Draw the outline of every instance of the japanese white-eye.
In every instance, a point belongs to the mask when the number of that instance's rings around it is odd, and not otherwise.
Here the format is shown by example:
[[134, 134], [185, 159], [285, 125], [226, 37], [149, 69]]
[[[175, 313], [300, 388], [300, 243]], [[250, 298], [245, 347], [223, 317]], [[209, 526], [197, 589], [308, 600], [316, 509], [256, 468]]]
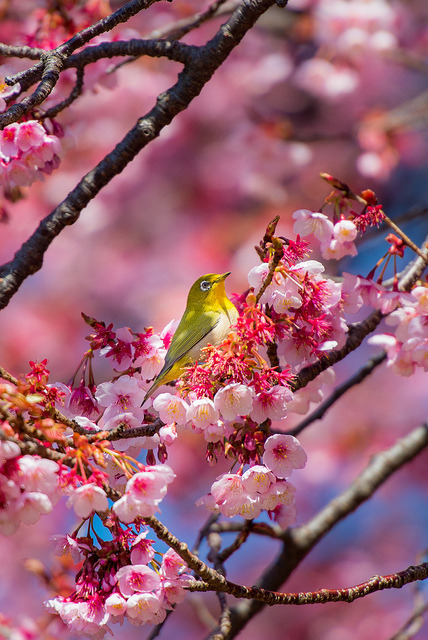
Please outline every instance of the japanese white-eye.
[[191, 287], [188, 295], [186, 308], [173, 337], [165, 358], [165, 363], [146, 394], [142, 405], [156, 388], [178, 378], [186, 366], [199, 358], [202, 348], [210, 344], [215, 346], [225, 338], [231, 325], [235, 323], [238, 313], [234, 305], [226, 296], [224, 280], [231, 274], [229, 272], [222, 274], [207, 274], [199, 278]]

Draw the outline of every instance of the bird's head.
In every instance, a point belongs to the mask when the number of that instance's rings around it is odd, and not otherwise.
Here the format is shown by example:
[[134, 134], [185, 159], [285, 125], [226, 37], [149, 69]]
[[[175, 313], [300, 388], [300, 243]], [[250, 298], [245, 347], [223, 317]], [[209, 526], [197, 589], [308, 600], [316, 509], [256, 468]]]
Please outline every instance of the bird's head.
[[189, 292], [187, 302], [187, 307], [191, 307], [202, 306], [203, 310], [212, 309], [216, 309], [219, 305], [222, 306], [226, 297], [224, 281], [230, 274], [230, 272], [222, 274], [207, 274], [199, 278], [192, 286]]

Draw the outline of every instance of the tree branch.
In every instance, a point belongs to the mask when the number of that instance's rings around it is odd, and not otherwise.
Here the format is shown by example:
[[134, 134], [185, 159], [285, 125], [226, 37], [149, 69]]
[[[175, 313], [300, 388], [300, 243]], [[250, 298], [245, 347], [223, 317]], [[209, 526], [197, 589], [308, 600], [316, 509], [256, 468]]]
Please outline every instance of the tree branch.
[[336, 388], [333, 392], [319, 407], [303, 420], [295, 427], [287, 432], [289, 434], [295, 436], [299, 434], [308, 426], [313, 422], [321, 419], [332, 405], [343, 395], [350, 389], [363, 381], [368, 376], [372, 373], [372, 371], [386, 360], [386, 353], [383, 351], [372, 358], [358, 371], [341, 385]]
[[[422, 450], [428, 446], [428, 425], [422, 425], [411, 432], [388, 449], [376, 455], [351, 485], [345, 491], [332, 501], [305, 525], [285, 531], [283, 535], [284, 545], [278, 556], [266, 570], [257, 582], [257, 586], [274, 591], [278, 590], [313, 547], [339, 522], [345, 518], [371, 497], [374, 493], [392, 474], [417, 456]], [[234, 638], [250, 619], [256, 615], [265, 605], [256, 601], [239, 603], [232, 610], [232, 630], [227, 640]]]
[[[287, 593], [279, 593], [256, 587], [247, 587], [228, 582], [224, 590], [236, 598], [255, 599], [269, 605], [297, 605], [320, 604], [342, 601], [350, 603], [357, 599], [381, 590], [395, 588], [400, 589], [406, 584], [428, 578], [428, 561], [418, 565], [409, 567], [405, 570], [384, 576], [377, 575], [364, 582], [354, 586], [341, 589], [334, 589], [322, 588], [315, 591]], [[196, 581], [189, 584], [187, 588], [191, 591], [211, 591], [210, 585]]]
[[[132, 0], [112, 14], [100, 20], [96, 23], [79, 32], [66, 42], [49, 52], [44, 51], [40, 56], [41, 61], [29, 69], [5, 79], [6, 83], [12, 85], [19, 81], [24, 91], [40, 78], [40, 83], [34, 92], [19, 103], [13, 105], [5, 112], [0, 115], [0, 128], [2, 129], [9, 124], [16, 121], [35, 107], [41, 104], [51, 92], [57, 82], [65, 61], [69, 55], [95, 37], [112, 29], [120, 23], [128, 21], [132, 16], [159, 0]], [[25, 57], [30, 57], [31, 49], [25, 46]], [[38, 52], [37, 48], [34, 53]]]
[[[176, 84], [158, 97], [157, 103], [126, 135], [120, 143], [93, 169], [89, 172], [57, 207], [40, 223], [38, 228], [16, 253], [11, 261], [0, 268], [0, 309], [5, 307], [27, 277], [38, 271], [42, 266], [44, 255], [51, 243], [67, 225], [75, 223], [78, 219], [82, 210], [112, 178], [122, 172], [127, 165], [146, 145], [157, 137], [163, 128], [171, 122], [176, 115], [186, 108], [201, 91], [207, 82], [262, 14], [273, 4], [275, 0], [245, 0], [242, 4], [219, 30], [213, 39], [203, 46], [182, 71]], [[127, 4], [141, 6], [142, 2], [132, 2]]]

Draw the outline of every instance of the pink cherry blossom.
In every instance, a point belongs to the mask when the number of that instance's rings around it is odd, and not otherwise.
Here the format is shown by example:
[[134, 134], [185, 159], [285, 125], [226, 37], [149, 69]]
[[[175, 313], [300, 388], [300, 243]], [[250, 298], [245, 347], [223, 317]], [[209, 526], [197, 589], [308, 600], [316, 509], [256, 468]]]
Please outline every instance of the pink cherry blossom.
[[105, 612], [115, 617], [122, 616], [126, 613], [127, 604], [127, 600], [118, 593], [117, 592], [111, 594], [106, 598], [105, 603]]
[[177, 578], [170, 578], [162, 579], [160, 586], [155, 592], [164, 608], [172, 608], [173, 605], [183, 602], [186, 596], [187, 592], [185, 588], [190, 579], [190, 577], [181, 576]]
[[354, 223], [350, 220], [341, 220], [335, 224], [333, 230], [333, 234], [335, 239], [342, 243], [352, 242], [357, 236], [358, 232], [356, 227]]
[[126, 488], [126, 492], [141, 500], [147, 501], [159, 500], [163, 498], [167, 490], [165, 486], [174, 480], [175, 475], [172, 470], [168, 465], [157, 465], [155, 466], [146, 466], [144, 471], [134, 474], [127, 484]]
[[158, 597], [154, 594], [150, 593], [135, 593], [127, 601], [127, 608], [126, 613], [130, 621], [138, 624], [149, 623], [160, 623], [165, 619], [166, 611], [162, 607]]
[[211, 488], [211, 492], [216, 504], [224, 515], [231, 517], [239, 515], [247, 519], [255, 518], [259, 515], [261, 508], [257, 500], [252, 498], [245, 492], [242, 481], [242, 477], [237, 474], [225, 474], [214, 482]]
[[162, 426], [159, 430], [159, 436], [162, 443], [166, 446], [170, 446], [174, 443], [178, 436], [177, 429], [174, 422], [173, 424], [167, 424]]
[[141, 381], [134, 377], [127, 375], [123, 375], [119, 379], [112, 383], [108, 382], [99, 384], [96, 391], [95, 396], [100, 405], [104, 407], [114, 406], [117, 413], [125, 411], [134, 411], [134, 409], [139, 409], [145, 395], [145, 391], [141, 386]]
[[416, 299], [417, 303], [415, 307], [418, 312], [425, 315], [428, 315], [428, 287], [424, 286], [416, 286], [410, 293], [411, 296]]
[[321, 244], [321, 252], [323, 257], [327, 260], [333, 259], [338, 260], [348, 255], [353, 256], [357, 255], [357, 249], [353, 241], [342, 241], [336, 238], [333, 238], [328, 241]]
[[333, 233], [333, 224], [326, 215], [318, 212], [313, 212], [305, 209], [301, 209], [294, 212], [292, 217], [295, 221], [293, 229], [296, 234], [299, 234], [304, 237], [312, 234], [316, 238], [320, 241], [329, 241]]
[[257, 498], [259, 494], [264, 494], [268, 491], [270, 487], [275, 481], [275, 476], [267, 467], [260, 465], [255, 465], [247, 470], [242, 476], [242, 484], [246, 493], [253, 498]]
[[136, 358], [133, 365], [141, 369], [140, 373], [142, 380], [149, 380], [155, 377], [160, 371], [164, 363], [164, 359], [166, 354], [166, 351], [163, 340], [158, 336], [154, 334], [146, 338], [144, 342], [145, 350], [144, 354]]
[[188, 404], [182, 399], [170, 393], [161, 393], [154, 399], [153, 404], [154, 409], [159, 412], [159, 416], [162, 421], [166, 423], [172, 423], [174, 422], [179, 425], [185, 424], [186, 420], [186, 412], [188, 408]]
[[213, 401], [208, 398], [202, 398], [192, 401], [192, 402], [187, 410], [186, 417], [187, 421], [190, 421], [195, 428], [203, 429], [207, 427], [208, 425], [216, 423], [219, 418], [219, 411], [215, 406]]
[[253, 404], [253, 394], [252, 389], [242, 384], [237, 383], [233, 383], [227, 385], [219, 390], [214, 397], [214, 406], [222, 415], [225, 420], [232, 421], [240, 415], [248, 415], [251, 411]]
[[143, 502], [135, 498], [133, 495], [125, 494], [113, 504], [112, 509], [119, 519], [124, 523], [128, 524], [134, 521], [138, 517], [149, 517], [154, 515], [159, 510], [156, 502], [143, 503]]
[[127, 565], [120, 568], [116, 574], [117, 583], [121, 593], [127, 599], [135, 593], [149, 592], [157, 588], [160, 583], [160, 578], [158, 574], [147, 566], [142, 564], [140, 565]]
[[357, 276], [345, 272], [343, 275], [343, 280], [341, 290], [341, 294], [343, 310], [348, 313], [356, 313], [361, 308], [363, 301], [360, 293], [358, 289], [360, 280]]
[[152, 545], [153, 540], [146, 540], [147, 530], [137, 536], [134, 541], [131, 548], [131, 561], [133, 565], [140, 564], [148, 564], [153, 558], [155, 554], [155, 551]]
[[281, 528], [285, 529], [296, 522], [296, 507], [295, 503], [289, 504], [291, 505], [280, 504], [271, 512], [274, 520]]
[[50, 513], [53, 507], [52, 503], [48, 496], [40, 492], [23, 491], [17, 500], [16, 507], [19, 513], [19, 518], [21, 522], [28, 525], [36, 523], [39, 519], [40, 515]]
[[68, 501], [68, 506], [73, 506], [75, 513], [82, 518], [87, 518], [92, 513], [96, 511], [104, 511], [108, 509], [108, 499], [103, 489], [93, 483], [88, 483], [74, 490]]
[[276, 312], [282, 314], [286, 314], [290, 308], [296, 309], [302, 306], [302, 299], [299, 293], [297, 285], [292, 286], [290, 283], [286, 291], [275, 290], [273, 297], [273, 307]]
[[279, 504], [290, 505], [294, 502], [295, 487], [289, 481], [280, 479], [273, 483], [272, 483], [268, 490], [260, 496], [260, 503], [263, 509], [270, 511], [274, 510]]
[[15, 140], [17, 132], [19, 128], [19, 123], [13, 123], [6, 126], [3, 130], [0, 135], [0, 151], [4, 156], [8, 157], [12, 157], [17, 155], [18, 151], [18, 147]]
[[21, 472], [22, 481], [27, 491], [39, 491], [51, 495], [58, 489], [58, 479], [59, 465], [55, 462], [47, 459], [37, 458], [30, 455], [26, 455], [19, 458], [18, 465]]
[[250, 414], [251, 418], [258, 423], [261, 423], [268, 418], [272, 420], [282, 420], [287, 414], [287, 403], [292, 400], [293, 394], [289, 388], [276, 385], [265, 392], [261, 392], [255, 396], [254, 401], [253, 408]]
[[293, 469], [302, 469], [306, 464], [307, 456], [296, 437], [289, 435], [275, 434], [267, 439], [264, 446], [265, 450], [263, 457], [263, 463], [279, 478], [286, 478], [291, 474]]
[[35, 120], [30, 120], [20, 124], [16, 132], [15, 141], [19, 149], [23, 151], [27, 151], [32, 147], [38, 147], [43, 141], [46, 135], [46, 131], [40, 123]]
[[167, 552], [163, 554], [162, 562], [160, 570], [161, 575], [170, 578], [177, 578], [184, 570], [188, 568], [184, 561], [173, 549], [169, 548]]

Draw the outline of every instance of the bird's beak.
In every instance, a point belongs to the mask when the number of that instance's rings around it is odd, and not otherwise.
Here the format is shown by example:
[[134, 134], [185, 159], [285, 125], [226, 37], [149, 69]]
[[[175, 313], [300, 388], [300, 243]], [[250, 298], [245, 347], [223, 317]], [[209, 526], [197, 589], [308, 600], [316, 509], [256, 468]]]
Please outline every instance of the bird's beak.
[[216, 280], [216, 282], [220, 282], [225, 280], [231, 273], [230, 271], [219, 276]]

